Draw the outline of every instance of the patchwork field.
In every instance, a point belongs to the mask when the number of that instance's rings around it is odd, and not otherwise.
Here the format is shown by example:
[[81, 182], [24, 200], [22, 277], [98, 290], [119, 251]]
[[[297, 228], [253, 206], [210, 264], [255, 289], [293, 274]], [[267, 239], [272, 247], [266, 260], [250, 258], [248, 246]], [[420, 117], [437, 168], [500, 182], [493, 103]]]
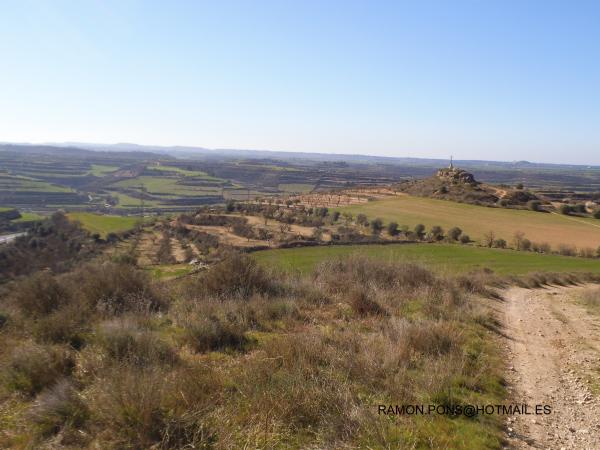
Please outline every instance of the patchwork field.
[[412, 226], [421, 223], [429, 227], [436, 225], [442, 226], [446, 230], [452, 227], [458, 226], [473, 239], [480, 239], [486, 232], [493, 231], [497, 237], [510, 241], [516, 231], [524, 232], [527, 238], [535, 242], [546, 242], [555, 247], [560, 244], [571, 244], [581, 248], [587, 247], [596, 248], [600, 245], [600, 220], [521, 210], [485, 207], [426, 198], [403, 195], [388, 199], [380, 200], [339, 208], [340, 211], [355, 214], [364, 213], [370, 220], [379, 217], [386, 222], [395, 221], [402, 225]]
[[132, 216], [122, 216], [104, 215], [89, 213], [69, 213], [68, 216], [71, 220], [80, 222], [85, 229], [92, 233], [98, 233], [102, 237], [106, 237], [107, 234], [113, 232], [117, 233], [133, 229], [140, 219], [141, 218]]
[[499, 274], [512, 275], [519, 275], [537, 271], [554, 272], [600, 272], [600, 263], [594, 260], [556, 255], [548, 255], [510, 250], [492, 249], [454, 244], [400, 244], [396, 245], [364, 245], [309, 247], [290, 249], [276, 249], [257, 252], [253, 255], [261, 264], [286, 270], [307, 273], [313, 270], [318, 263], [332, 257], [347, 257], [351, 255], [363, 255], [387, 261], [410, 261], [430, 265], [443, 272], [462, 273], [478, 269], [488, 268]]

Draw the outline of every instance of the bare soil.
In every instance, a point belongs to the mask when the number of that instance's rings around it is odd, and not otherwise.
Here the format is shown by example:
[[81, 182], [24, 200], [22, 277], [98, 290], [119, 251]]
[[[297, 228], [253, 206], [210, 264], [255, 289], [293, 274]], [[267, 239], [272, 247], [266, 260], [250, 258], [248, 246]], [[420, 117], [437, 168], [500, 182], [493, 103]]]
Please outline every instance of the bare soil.
[[508, 442], [512, 448], [575, 449], [600, 449], [600, 336], [600, 320], [575, 301], [577, 291], [586, 287], [551, 287], [544, 289], [529, 290], [515, 287], [505, 291], [505, 317], [508, 360], [507, 369], [512, 403], [532, 405], [543, 404], [551, 406], [552, 414], [511, 416], [507, 418]]
[[223, 226], [190, 225], [186, 225], [187, 228], [206, 232], [217, 236], [220, 242], [226, 244], [237, 247], [273, 246], [270, 242], [261, 240], [252, 239], [248, 240], [247, 238], [239, 236], [227, 230], [227, 228]]

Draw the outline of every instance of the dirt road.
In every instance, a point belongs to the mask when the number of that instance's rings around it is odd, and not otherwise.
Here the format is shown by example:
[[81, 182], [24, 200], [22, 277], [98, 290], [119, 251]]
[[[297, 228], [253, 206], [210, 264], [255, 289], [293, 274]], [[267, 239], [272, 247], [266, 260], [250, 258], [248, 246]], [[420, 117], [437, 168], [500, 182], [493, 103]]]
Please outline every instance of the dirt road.
[[512, 288], [505, 292], [505, 321], [508, 346], [508, 380], [511, 391], [511, 398], [514, 403], [539, 404], [549, 405], [552, 409], [551, 414], [545, 415], [514, 416], [507, 418], [508, 440], [512, 448], [575, 449], [600, 449], [600, 318], [591, 314], [582, 306], [574, 301], [574, 296], [581, 287], [560, 288], [550, 287], [545, 289], [530, 290], [519, 288]]

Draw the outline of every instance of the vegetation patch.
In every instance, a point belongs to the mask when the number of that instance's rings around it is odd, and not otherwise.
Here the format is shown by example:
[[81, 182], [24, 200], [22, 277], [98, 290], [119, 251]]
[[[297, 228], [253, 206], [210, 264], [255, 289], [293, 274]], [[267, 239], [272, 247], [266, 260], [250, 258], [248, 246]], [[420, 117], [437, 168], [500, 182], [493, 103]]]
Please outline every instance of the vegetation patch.
[[130, 230], [140, 223], [140, 218], [133, 216], [124, 216], [106, 215], [91, 213], [81, 213], [69, 213], [68, 218], [73, 221], [81, 223], [84, 229], [88, 230], [91, 234], [98, 233], [102, 238], [106, 238], [109, 233], [118, 233]]
[[430, 265], [438, 271], [452, 273], [463, 273], [475, 270], [490, 269], [499, 274], [506, 275], [522, 275], [532, 272], [585, 272], [600, 273], [600, 267], [597, 261], [579, 258], [548, 254], [542, 254], [502, 249], [486, 248], [453, 244], [436, 244], [357, 245], [337, 246], [320, 246], [289, 249], [279, 249], [267, 250], [254, 253], [253, 257], [263, 265], [280, 268], [292, 272], [310, 273], [321, 261], [334, 257], [347, 257], [351, 255], [364, 255], [383, 261], [410, 261]]
[[509, 240], [518, 231], [539, 242], [547, 242], [555, 247], [567, 243], [581, 247], [597, 248], [600, 244], [600, 227], [593, 218], [573, 218], [563, 215], [530, 211], [479, 206], [435, 199], [402, 195], [392, 198], [372, 201], [340, 208], [340, 211], [355, 214], [364, 214], [370, 217], [380, 217], [386, 222], [395, 222], [413, 227], [418, 224], [425, 224], [428, 228], [438, 225], [448, 229], [458, 226], [472, 238], [483, 239], [485, 234], [491, 231], [497, 236]]

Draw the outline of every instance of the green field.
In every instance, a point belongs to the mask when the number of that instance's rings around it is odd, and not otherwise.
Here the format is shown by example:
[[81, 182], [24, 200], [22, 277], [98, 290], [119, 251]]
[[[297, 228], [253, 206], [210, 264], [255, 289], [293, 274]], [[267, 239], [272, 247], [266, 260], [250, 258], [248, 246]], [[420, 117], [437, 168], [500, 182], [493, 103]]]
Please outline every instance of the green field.
[[278, 184], [278, 188], [280, 191], [292, 193], [308, 193], [313, 190], [315, 185], [311, 184], [293, 183], [291, 184]]
[[219, 178], [213, 177], [204, 172], [200, 171], [188, 170], [177, 167], [165, 165], [159, 165], [158, 164], [154, 165], [148, 166], [149, 169], [179, 174], [188, 177], [192, 177], [199, 178], [211, 181], [224, 181]]
[[29, 177], [19, 176], [2, 175], [0, 178], [0, 191], [6, 191], [13, 192], [24, 191], [31, 192], [29, 191], [42, 192], [73, 192], [73, 190], [67, 187], [61, 186], [43, 181], [33, 179]]
[[519, 275], [537, 271], [554, 272], [600, 272], [600, 261], [598, 260], [523, 252], [508, 250], [493, 249], [455, 244], [395, 244], [393, 245], [370, 245], [307, 247], [291, 249], [276, 249], [257, 252], [252, 255], [263, 265], [282, 269], [286, 271], [296, 271], [307, 273], [313, 270], [318, 263], [329, 258], [344, 257], [357, 254], [389, 261], [410, 261], [430, 265], [443, 272], [462, 273], [478, 269], [488, 268], [499, 274]]
[[395, 221], [402, 225], [414, 226], [419, 223], [429, 227], [440, 224], [446, 231], [452, 227], [458, 226], [473, 239], [480, 239], [485, 232], [493, 231], [497, 237], [510, 241], [516, 231], [523, 231], [527, 238], [535, 242], [546, 242], [555, 247], [560, 244], [572, 244], [580, 248], [586, 247], [597, 248], [600, 244], [600, 220], [521, 210], [486, 207], [412, 196], [399, 196], [394, 198], [374, 201], [340, 208], [340, 211], [354, 214], [365, 213], [370, 220], [379, 217], [386, 222]]
[[126, 216], [121, 216], [105, 215], [90, 213], [69, 213], [68, 216], [70, 220], [77, 221], [81, 223], [83, 227], [91, 233], [98, 233], [102, 237], [106, 237], [108, 233], [114, 232], [116, 233], [126, 231], [134, 228], [136, 224], [140, 221], [140, 217]]
[[92, 164], [89, 173], [95, 176], [101, 177], [111, 172], [113, 172], [119, 169], [119, 166], [104, 165]]
[[12, 221], [13, 223], [30, 222], [42, 220], [46, 217], [38, 214], [32, 213], [21, 212], [21, 217]]
[[171, 177], [163, 177], [141, 176], [139, 177], [123, 180], [113, 184], [114, 187], [131, 188], [139, 188], [142, 184], [149, 194], [170, 195], [176, 196], [179, 195], [195, 196], [208, 195], [214, 195], [220, 193], [220, 188], [216, 187], [207, 187], [178, 184], [179, 179]]

